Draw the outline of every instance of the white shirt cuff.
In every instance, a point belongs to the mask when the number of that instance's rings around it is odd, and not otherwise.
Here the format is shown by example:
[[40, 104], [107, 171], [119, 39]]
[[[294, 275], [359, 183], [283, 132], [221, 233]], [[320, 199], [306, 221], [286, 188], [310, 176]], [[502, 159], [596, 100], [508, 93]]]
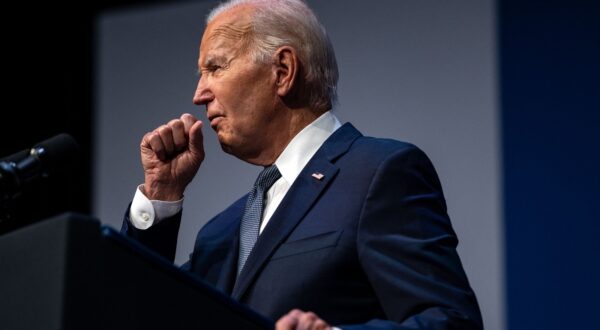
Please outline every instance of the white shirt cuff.
[[150, 200], [143, 194], [143, 183], [137, 187], [130, 209], [130, 220], [135, 228], [143, 230], [150, 228], [154, 224], [158, 223], [162, 219], [170, 217], [182, 210], [183, 198], [177, 201], [166, 201]]

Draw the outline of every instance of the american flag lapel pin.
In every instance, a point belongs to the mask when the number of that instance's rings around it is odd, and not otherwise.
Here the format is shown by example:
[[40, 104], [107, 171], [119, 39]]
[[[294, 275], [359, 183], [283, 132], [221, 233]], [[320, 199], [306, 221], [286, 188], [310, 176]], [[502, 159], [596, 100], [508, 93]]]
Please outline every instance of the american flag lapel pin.
[[316, 172], [312, 174], [312, 177], [318, 180], [320, 180], [325, 176], [322, 173]]

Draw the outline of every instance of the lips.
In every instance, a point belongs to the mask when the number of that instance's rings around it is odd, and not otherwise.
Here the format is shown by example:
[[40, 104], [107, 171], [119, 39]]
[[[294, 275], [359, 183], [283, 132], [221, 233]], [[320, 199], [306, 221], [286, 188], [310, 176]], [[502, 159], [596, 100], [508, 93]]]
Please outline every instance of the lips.
[[211, 115], [207, 117], [209, 118], [210, 124], [214, 131], [215, 130], [216, 130], [220, 121], [224, 118], [222, 115]]

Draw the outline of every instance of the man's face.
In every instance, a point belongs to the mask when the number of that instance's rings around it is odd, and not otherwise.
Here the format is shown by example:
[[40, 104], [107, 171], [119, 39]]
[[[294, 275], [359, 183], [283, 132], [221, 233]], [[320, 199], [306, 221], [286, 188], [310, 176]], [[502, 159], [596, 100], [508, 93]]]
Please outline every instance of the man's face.
[[206, 105], [207, 115], [211, 126], [216, 132], [223, 150], [249, 162], [259, 154], [275, 132], [272, 124], [277, 104], [276, 79], [271, 65], [255, 62], [243, 47], [243, 42], [234, 35], [247, 17], [247, 13], [244, 8], [237, 8], [218, 15], [207, 27], [203, 36], [200, 49], [199, 64], [201, 75], [194, 97], [194, 103], [198, 105]]

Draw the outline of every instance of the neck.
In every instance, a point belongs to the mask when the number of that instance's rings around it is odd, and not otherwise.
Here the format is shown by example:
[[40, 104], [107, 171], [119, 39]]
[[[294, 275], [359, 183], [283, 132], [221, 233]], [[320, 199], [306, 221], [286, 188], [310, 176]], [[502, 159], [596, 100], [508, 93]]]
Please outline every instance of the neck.
[[325, 112], [321, 111], [315, 111], [309, 108], [300, 108], [292, 109], [286, 108], [272, 123], [270, 133], [265, 135], [268, 138], [263, 149], [256, 157], [244, 160], [252, 164], [264, 166], [272, 165], [295, 136], [303, 129]]

